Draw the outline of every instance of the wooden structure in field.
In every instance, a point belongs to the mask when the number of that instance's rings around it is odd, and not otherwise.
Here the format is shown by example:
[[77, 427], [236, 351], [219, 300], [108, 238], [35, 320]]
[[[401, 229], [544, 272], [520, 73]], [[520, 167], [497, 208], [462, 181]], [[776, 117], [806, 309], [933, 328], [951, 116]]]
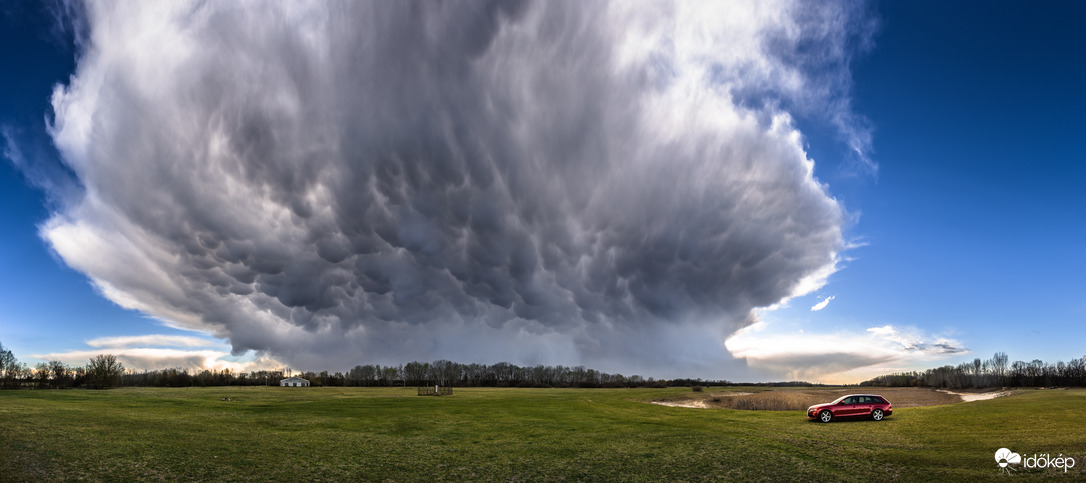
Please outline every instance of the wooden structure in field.
[[418, 387], [418, 396], [445, 396], [452, 395], [452, 387], [441, 387], [436, 385], [434, 386]]

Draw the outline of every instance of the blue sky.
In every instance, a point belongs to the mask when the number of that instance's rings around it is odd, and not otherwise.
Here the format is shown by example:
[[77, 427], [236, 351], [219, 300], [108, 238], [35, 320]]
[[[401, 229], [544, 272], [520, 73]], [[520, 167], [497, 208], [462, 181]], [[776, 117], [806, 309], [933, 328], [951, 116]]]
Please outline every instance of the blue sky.
[[[1082, 358], [1086, 301], [1082, 276], [1086, 261], [1080, 242], [1086, 231], [1081, 215], [1086, 205], [1086, 147], [1080, 142], [1085, 131], [1079, 115], [1086, 104], [1086, 68], [1073, 60], [1083, 55], [1083, 33], [1076, 26], [1086, 13], [1080, 3], [1054, 2], [1027, 5], [1019, 2], [884, 2], [876, 5], [880, 24], [873, 49], [853, 65], [855, 109], [874, 124], [874, 157], [880, 172], [872, 178], [842, 176], [831, 171], [819, 174], [860, 218], [850, 233], [864, 246], [848, 252], [853, 259], [817, 294], [836, 297], [822, 311], [805, 313], [810, 305], [797, 303], [772, 317], [780, 327], [809, 331], [812, 325], [855, 331], [886, 324], [912, 327], [959, 341], [970, 353], [918, 364], [922, 367], [988, 357], [1003, 350], [1014, 360]], [[821, 153], [816, 139], [810, 139], [815, 160], [833, 159], [833, 152]]]
[[[609, 355], [587, 354], [583, 340], [562, 338], [569, 326], [550, 321], [546, 314], [518, 315], [516, 333], [473, 329], [468, 321], [427, 326], [419, 333], [362, 324], [367, 338], [414, 339], [433, 333], [447, 341], [470, 332], [464, 348], [421, 342], [402, 353], [504, 358], [484, 345], [514, 342], [550, 347], [519, 363], [584, 364], [618, 372], [673, 378], [684, 370], [694, 377], [738, 379], [801, 378], [852, 383], [884, 371], [928, 368], [1006, 351], [1012, 360], [1066, 360], [1086, 355], [1083, 239], [1086, 235], [1086, 126], [1079, 118], [1086, 109], [1086, 38], [1081, 26], [1086, 10], [1081, 2], [880, 2], [847, 14], [857, 21], [842, 25], [860, 32], [842, 37], [848, 55], [814, 67], [834, 74], [810, 73], [811, 79], [829, 79], [830, 98], [811, 97], [774, 87], [754, 95], [783, 99], [765, 112], [788, 112], [827, 195], [842, 206], [845, 249], [838, 252], [835, 268], [816, 290], [778, 297], [779, 305], [752, 309], [756, 318], [724, 332], [716, 346], [683, 342], [705, 327], [686, 320], [659, 326], [639, 321], [649, 340], [674, 340], [673, 355], [644, 362], [604, 343], [599, 350]], [[76, 217], [65, 187], [79, 179], [54, 145], [44, 119], [53, 119], [53, 85], [72, 82], [78, 51], [69, 32], [57, 29], [50, 14], [21, 3], [7, 7], [0, 30], [0, 125], [4, 126], [7, 158], [0, 168], [0, 341], [22, 361], [35, 362], [45, 356], [78, 360], [95, 351], [145, 349], [144, 358], [131, 354], [129, 364], [154, 366], [152, 351], [171, 351], [169, 364], [265, 360], [311, 370], [346, 370], [345, 358], [323, 359], [279, 347], [258, 329], [178, 303], [166, 308], [75, 251], [56, 253], [41, 231], [53, 216]], [[354, 345], [356, 363], [400, 361], [361, 342]], [[322, 338], [323, 315], [300, 322], [297, 312], [284, 316]], [[721, 367], [690, 360], [715, 350], [730, 352]], [[668, 302], [647, 309], [651, 319], [682, 311]], [[870, 134], [863, 161], [848, 145]], [[125, 293], [103, 295], [87, 274]], [[262, 322], [269, 333], [290, 334], [274, 320]], [[421, 224], [399, 223], [404, 240]], [[864, 356], [865, 347], [874, 353], [863, 365], [846, 361]], [[398, 317], [419, 317], [417, 311], [399, 306]], [[137, 340], [108, 338], [148, 335], [175, 337]], [[827, 110], [847, 116], [844, 129]], [[637, 348], [645, 341], [631, 337], [624, 345]], [[699, 300], [695, 291], [674, 300]], [[100, 11], [90, 24], [107, 22]], [[835, 42], [832, 34], [816, 40]], [[232, 344], [240, 356], [228, 356]]]
[[852, 317], [890, 317], [921, 326], [951, 330], [977, 355], [985, 357], [1000, 349], [1022, 360], [1081, 357], [1082, 321], [1086, 313], [1081, 274], [1086, 265], [1080, 242], [1086, 230], [1080, 214], [1086, 205], [1086, 149], [1079, 140], [1084, 131], [1077, 114], [1086, 104], [1086, 94], [1079, 88], [1086, 79], [1086, 69], [1073, 60], [1083, 53], [1082, 33], [1074, 26], [1085, 13], [1081, 4], [1053, 2], [1035, 6], [1012, 2], [904, 5], [891, 2], [881, 5], [884, 27], [872, 56], [859, 63], [855, 73], [857, 109], [876, 123], [876, 145], [881, 168], [878, 179], [860, 201], [864, 215], [860, 230], [871, 245], [857, 253], [862, 258], [840, 274], [842, 287], [849, 286], [864, 303]]

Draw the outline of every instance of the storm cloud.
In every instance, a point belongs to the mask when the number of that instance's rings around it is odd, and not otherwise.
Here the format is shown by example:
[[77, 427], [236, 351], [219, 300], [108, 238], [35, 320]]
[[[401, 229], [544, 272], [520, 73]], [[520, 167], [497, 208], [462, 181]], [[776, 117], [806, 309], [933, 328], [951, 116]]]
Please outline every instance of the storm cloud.
[[817, 289], [835, 269], [843, 243], [844, 210], [816, 177], [791, 112], [820, 113], [866, 163], [867, 131], [848, 108], [848, 62], [860, 15], [848, 6], [783, 2], [678, 3], [530, 2], [178, 2], [87, 2], [87, 34], [75, 76], [53, 93], [52, 138], [84, 189], [42, 226], [42, 234], [68, 265], [88, 275], [105, 297], [176, 326], [227, 338], [236, 354], [256, 349], [301, 368], [339, 368], [362, 362], [446, 358], [462, 361], [585, 364], [604, 370], [655, 374], [706, 374], [732, 361], [722, 341], [754, 321], [753, 311]]

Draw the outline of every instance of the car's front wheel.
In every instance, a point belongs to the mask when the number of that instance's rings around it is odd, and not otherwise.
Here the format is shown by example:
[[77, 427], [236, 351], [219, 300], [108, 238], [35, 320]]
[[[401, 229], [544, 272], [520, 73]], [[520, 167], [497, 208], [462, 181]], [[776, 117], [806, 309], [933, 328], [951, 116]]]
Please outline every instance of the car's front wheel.
[[832, 419], [832, 413], [828, 410], [824, 410], [819, 413], [819, 420], [824, 423], [829, 423]]
[[884, 418], [884, 414], [883, 410], [879, 409], [875, 409], [872, 413], [872, 418], [876, 421], [880, 421]]

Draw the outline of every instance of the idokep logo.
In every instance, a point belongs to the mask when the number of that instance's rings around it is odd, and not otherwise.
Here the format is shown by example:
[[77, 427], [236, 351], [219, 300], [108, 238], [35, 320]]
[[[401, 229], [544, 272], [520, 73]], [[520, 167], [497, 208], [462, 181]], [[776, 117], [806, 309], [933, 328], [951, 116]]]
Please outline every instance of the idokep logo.
[[1017, 453], [1013, 452], [1007, 448], [1000, 448], [995, 453], [995, 459], [1001, 469], [1001, 472], [1005, 473], [1009, 473], [1009, 470], [1015, 470], [1008, 465], [1021, 463], [1021, 456]]
[[1047, 453], [1041, 454], [1035, 454], [1029, 457], [1023, 459], [1018, 453], [1013, 452], [1007, 448], [1001, 448], [995, 452], [995, 459], [1000, 468], [1002, 473], [1009, 473], [1009, 470], [1016, 470], [1009, 465], [1022, 464], [1025, 469], [1042, 469], [1051, 468], [1062, 469], [1065, 474], [1068, 469], [1075, 467], [1076, 461], [1071, 457], [1065, 457], [1061, 454], [1055, 457]]

